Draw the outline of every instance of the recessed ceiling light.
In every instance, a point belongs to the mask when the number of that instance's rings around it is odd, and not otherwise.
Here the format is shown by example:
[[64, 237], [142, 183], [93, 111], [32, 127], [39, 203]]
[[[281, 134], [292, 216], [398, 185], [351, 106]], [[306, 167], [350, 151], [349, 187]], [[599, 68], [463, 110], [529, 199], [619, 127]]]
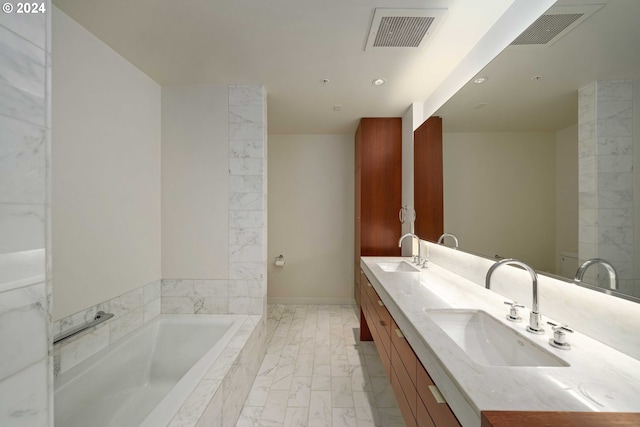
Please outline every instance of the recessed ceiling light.
[[342, 105], [334, 105], [333, 107], [333, 111], [341, 111], [342, 107]]
[[377, 78], [372, 81], [372, 84], [376, 86], [380, 86], [384, 84], [385, 84], [385, 80], [381, 78]]
[[485, 103], [480, 103], [475, 106], [474, 107], [475, 110], [478, 110], [484, 108], [489, 104]]
[[488, 79], [488, 77], [478, 77], [472, 81], [476, 84], [481, 84], [487, 81]]
[[321, 83], [324, 85], [328, 84], [330, 81], [329, 79], [323, 78], [325, 79], [321, 79]]
[[532, 79], [534, 81], [538, 81], [542, 80], [542, 76], [536, 75], [537, 76], [533, 76]]

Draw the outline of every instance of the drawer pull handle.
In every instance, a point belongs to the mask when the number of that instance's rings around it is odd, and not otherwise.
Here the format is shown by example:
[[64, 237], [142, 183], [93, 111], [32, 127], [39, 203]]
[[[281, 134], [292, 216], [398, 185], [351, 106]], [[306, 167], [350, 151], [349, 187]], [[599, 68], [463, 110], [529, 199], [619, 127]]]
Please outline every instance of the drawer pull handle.
[[395, 332], [399, 339], [400, 337], [401, 339], [405, 337], [400, 329], [395, 329]]
[[378, 300], [378, 302], [379, 306], [384, 307], [384, 303], [380, 300]]
[[379, 320], [379, 324], [384, 327], [385, 325], [384, 321], [383, 320]]
[[428, 386], [428, 387], [434, 398], [436, 402], [440, 404], [445, 403], [446, 403], [446, 400], [439, 390], [435, 385]]

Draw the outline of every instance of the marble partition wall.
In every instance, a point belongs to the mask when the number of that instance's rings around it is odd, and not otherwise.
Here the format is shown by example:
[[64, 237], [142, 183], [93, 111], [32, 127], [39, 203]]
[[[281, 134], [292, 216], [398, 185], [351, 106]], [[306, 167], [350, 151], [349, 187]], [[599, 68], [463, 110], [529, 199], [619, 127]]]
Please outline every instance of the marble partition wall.
[[[633, 127], [634, 81], [630, 80], [595, 81], [579, 90], [579, 256], [580, 262], [590, 258], [602, 258], [610, 262], [617, 270], [620, 290], [626, 294], [640, 296], [640, 290], [634, 288], [634, 228]], [[609, 286], [607, 271], [591, 268], [587, 281], [605, 287]]]
[[49, 174], [50, 144], [50, 1], [45, 1], [44, 6], [48, 13], [30, 14], [16, 14], [16, 3], [10, 2], [14, 10], [8, 14], [5, 9], [0, 15], [0, 424], [4, 427], [23, 426], [36, 427], [53, 425], [50, 312], [51, 308]]
[[226, 277], [200, 279], [182, 278], [166, 278], [162, 280], [162, 314], [266, 314], [267, 288], [266, 272], [267, 234], [267, 141], [266, 118], [266, 94], [263, 87], [258, 85], [228, 85], [228, 187], [227, 191], [228, 203], [228, 268]]
[[263, 86], [229, 85], [229, 92], [229, 227], [229, 312], [237, 314], [266, 314], [267, 288], [266, 266], [267, 242], [267, 159], [266, 94]]

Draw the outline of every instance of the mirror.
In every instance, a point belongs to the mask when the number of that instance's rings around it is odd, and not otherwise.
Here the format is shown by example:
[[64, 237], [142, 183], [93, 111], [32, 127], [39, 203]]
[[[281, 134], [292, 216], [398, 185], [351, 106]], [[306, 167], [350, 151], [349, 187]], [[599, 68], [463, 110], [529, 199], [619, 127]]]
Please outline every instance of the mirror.
[[[640, 265], [640, 210], [633, 207], [640, 204], [640, 174], [633, 175], [633, 166], [640, 167], [640, 52], [636, 45], [640, 39], [640, 3], [636, 0], [600, 0], [598, 6], [584, 6], [585, 1], [561, 0], [544, 15], [556, 15], [546, 24], [570, 25], [553, 38], [554, 27], [542, 27], [542, 34], [518, 38], [434, 114], [443, 119], [444, 231], [457, 235], [460, 249], [492, 258], [511, 257], [520, 259], [543, 273], [573, 279], [582, 260], [597, 257], [607, 259], [618, 271], [620, 293], [640, 298], [640, 268], [634, 273], [634, 265]], [[609, 287], [607, 270], [593, 267], [584, 280], [598, 287]], [[552, 39], [544, 44], [514, 44], [536, 42], [536, 36], [548, 36]], [[597, 137], [592, 135], [594, 121], [598, 122]]]

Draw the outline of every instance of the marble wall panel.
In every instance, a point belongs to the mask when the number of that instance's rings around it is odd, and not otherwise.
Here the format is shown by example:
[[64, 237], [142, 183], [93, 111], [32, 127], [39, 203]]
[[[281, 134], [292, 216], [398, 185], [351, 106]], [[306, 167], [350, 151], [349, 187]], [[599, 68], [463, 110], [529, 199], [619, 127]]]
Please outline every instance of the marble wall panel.
[[45, 282], [15, 289], [0, 293], [0, 339], [2, 343], [0, 347], [0, 382], [48, 356], [47, 315], [47, 307]]
[[45, 179], [46, 157], [46, 130], [41, 127], [8, 117], [0, 116], [0, 163], [0, 203], [15, 203], [32, 204], [37, 203], [41, 204], [45, 203], [46, 185]]
[[[47, 179], [50, 137], [50, 111], [47, 107], [47, 30], [50, 20], [49, 14], [21, 15], [3, 12], [0, 16], [0, 271], [0, 397], [0, 426], [52, 426], [52, 359], [49, 354], [51, 345], [50, 313], [51, 307], [51, 279], [47, 261], [50, 257], [48, 239], [50, 215], [48, 206], [49, 190]], [[45, 9], [51, 8], [50, 1], [44, 0]]]
[[121, 295], [95, 305], [82, 311], [53, 322], [52, 329], [53, 336], [57, 336], [74, 328], [92, 321], [98, 311], [115, 314], [113, 318], [84, 333], [57, 344], [54, 348], [54, 376], [70, 369], [121, 338], [131, 333], [159, 315], [161, 311], [161, 281], [157, 280]]
[[[579, 104], [579, 257], [582, 260], [595, 257], [605, 258], [618, 270], [625, 271], [625, 287], [632, 287], [632, 277], [627, 277], [634, 255], [634, 179], [633, 174], [634, 82], [630, 80], [595, 81], [579, 90]], [[597, 284], [607, 286], [606, 273], [598, 274]]]

